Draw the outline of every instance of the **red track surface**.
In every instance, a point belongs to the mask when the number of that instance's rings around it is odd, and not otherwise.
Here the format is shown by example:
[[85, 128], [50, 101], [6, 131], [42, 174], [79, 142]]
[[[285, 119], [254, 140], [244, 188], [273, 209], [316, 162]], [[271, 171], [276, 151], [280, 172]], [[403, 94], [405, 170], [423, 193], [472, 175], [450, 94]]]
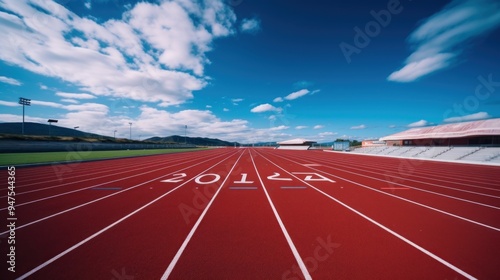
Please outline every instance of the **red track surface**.
[[[16, 168], [15, 274], [2, 268], [0, 279], [187, 279], [500, 279], [500, 167], [434, 162], [315, 151], [287, 151], [267, 149], [216, 149], [208, 151], [48, 166]], [[7, 225], [7, 169], [0, 174], [2, 185], [0, 218]], [[5, 261], [10, 250], [7, 237], [11, 232], [3, 226], [0, 248]]]

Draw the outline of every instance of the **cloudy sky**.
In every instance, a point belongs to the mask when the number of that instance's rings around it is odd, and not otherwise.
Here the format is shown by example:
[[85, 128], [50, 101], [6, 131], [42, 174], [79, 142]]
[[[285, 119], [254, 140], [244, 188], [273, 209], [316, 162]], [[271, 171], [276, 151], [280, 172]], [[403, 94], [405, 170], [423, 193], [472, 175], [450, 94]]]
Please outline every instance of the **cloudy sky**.
[[300, 137], [322, 142], [343, 138], [355, 139], [378, 138], [413, 127], [500, 117], [500, 0], [435, 0], [431, 1], [391, 0], [360, 0], [344, 1], [322, 0], [175, 0], [153, 1], [113, 0], [60, 1], [38, 0], [1, 0], [0, 5], [0, 122], [17, 122], [22, 120], [22, 109], [18, 102], [19, 97], [32, 99], [31, 106], [26, 108], [26, 121], [46, 123], [48, 118], [60, 120], [58, 125], [111, 136], [116, 129], [118, 137], [128, 137], [131, 122], [134, 139], [154, 136], [183, 135], [185, 125], [189, 136], [217, 138], [245, 143], [283, 140]]

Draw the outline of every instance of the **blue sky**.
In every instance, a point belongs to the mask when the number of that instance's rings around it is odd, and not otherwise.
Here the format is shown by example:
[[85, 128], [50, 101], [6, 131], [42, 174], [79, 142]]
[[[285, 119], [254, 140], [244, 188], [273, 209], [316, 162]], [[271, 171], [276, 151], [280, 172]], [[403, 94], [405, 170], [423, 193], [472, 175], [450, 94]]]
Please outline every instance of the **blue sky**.
[[212, 137], [245, 143], [286, 140], [300, 137], [322, 142], [343, 138], [355, 139], [380, 138], [412, 127], [500, 117], [500, 2], [496, 0], [413, 1], [409, 0], [365, 0], [341, 1], [211, 0], [129, 1], [125, 0], [51, 1], [4, 0], [0, 2], [0, 31], [3, 37], [0, 52], [0, 122], [22, 121], [22, 108], [17, 104], [19, 96], [32, 99], [32, 106], [26, 108], [26, 121], [45, 123], [50, 118], [59, 120], [58, 125], [111, 136], [116, 129], [118, 137], [128, 137], [131, 121], [134, 139], [185, 133], [183, 128], [188, 125], [188, 136]]

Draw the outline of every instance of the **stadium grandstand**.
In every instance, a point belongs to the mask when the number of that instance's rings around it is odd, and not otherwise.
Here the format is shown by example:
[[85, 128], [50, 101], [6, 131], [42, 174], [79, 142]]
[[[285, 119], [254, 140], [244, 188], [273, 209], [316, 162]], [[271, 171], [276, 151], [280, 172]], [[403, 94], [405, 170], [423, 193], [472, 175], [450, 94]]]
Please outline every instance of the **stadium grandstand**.
[[277, 143], [278, 145], [277, 149], [296, 150], [306, 150], [310, 149], [312, 145], [316, 143], [315, 141], [305, 140], [306, 139], [296, 138], [298, 139], [293, 139], [280, 142]]
[[484, 120], [456, 123], [425, 127], [413, 128], [391, 135], [380, 138], [377, 144], [384, 142], [386, 145], [376, 145], [366, 146], [355, 150], [356, 153], [415, 158], [426, 158], [440, 160], [445, 160], [493, 163], [500, 164], [500, 118]]

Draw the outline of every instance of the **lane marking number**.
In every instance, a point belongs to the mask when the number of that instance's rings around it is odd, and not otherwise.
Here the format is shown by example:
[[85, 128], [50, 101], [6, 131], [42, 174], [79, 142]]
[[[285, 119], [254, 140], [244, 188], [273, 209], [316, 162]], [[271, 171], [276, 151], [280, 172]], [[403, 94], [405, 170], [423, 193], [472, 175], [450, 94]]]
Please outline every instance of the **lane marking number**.
[[251, 184], [255, 182], [253, 181], [247, 181], [247, 175], [249, 174], [245, 173], [241, 173], [241, 180], [237, 181], [234, 181], [235, 184]]
[[271, 175], [266, 178], [269, 180], [275, 180], [288, 181], [292, 181], [292, 179], [290, 178], [280, 178], [280, 173], [276, 172], [274, 172], [274, 175]]
[[[317, 173], [309, 172], [292, 172], [292, 174], [301, 175], [307, 175], [304, 179], [304, 181], [326, 181], [330, 182], [335, 183], [335, 181], [325, 177], [322, 175]], [[315, 176], [314, 178], [312, 177]]]
[[177, 174], [173, 174], [173, 178], [167, 179], [166, 180], [162, 180], [161, 182], [170, 183], [177, 183], [182, 181], [185, 179], [181, 179], [187, 176], [187, 174], [185, 173], [179, 173]]

